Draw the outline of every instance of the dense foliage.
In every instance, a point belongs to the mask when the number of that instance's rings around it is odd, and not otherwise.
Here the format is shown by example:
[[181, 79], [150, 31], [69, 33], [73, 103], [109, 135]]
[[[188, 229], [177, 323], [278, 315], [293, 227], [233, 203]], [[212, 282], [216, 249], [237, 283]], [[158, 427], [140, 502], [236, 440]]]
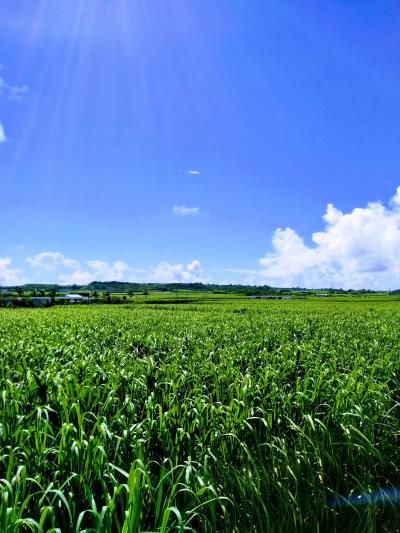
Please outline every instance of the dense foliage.
[[373, 491], [400, 486], [400, 403], [400, 311], [397, 302], [245, 301], [220, 301], [181, 305], [72, 306], [43, 309], [0, 309], [0, 456], [0, 531], [124, 532], [151, 531], [339, 531], [394, 530], [399, 526], [395, 501], [364, 497]]
[[188, 283], [139, 283], [115, 281], [94, 281], [86, 285], [68, 285], [46, 284], [28, 284], [21, 286], [2, 287], [2, 292], [14, 293], [22, 289], [25, 294], [34, 291], [49, 291], [54, 290], [58, 293], [70, 292], [71, 291], [89, 294], [95, 291], [101, 293], [107, 292], [114, 293], [126, 293], [131, 292], [136, 293], [155, 292], [176, 292], [189, 291], [196, 293], [233, 294], [242, 295], [263, 295], [280, 294], [309, 295], [320, 292], [331, 294], [344, 294], [348, 293], [357, 294], [368, 294], [374, 292], [364, 289], [355, 291], [351, 290], [335, 289], [329, 288], [317, 290], [312, 290], [296, 288], [279, 288], [266, 285], [259, 286], [235, 284], [222, 285], [218, 284]]

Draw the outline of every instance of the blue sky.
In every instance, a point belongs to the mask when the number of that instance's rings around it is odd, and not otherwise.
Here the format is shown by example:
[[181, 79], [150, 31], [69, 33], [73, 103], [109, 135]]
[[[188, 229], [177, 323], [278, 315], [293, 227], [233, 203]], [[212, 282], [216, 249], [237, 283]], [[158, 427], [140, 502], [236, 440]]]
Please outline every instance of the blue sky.
[[69, 0], [2, 0], [0, 7], [0, 284], [26, 281], [83, 282], [98, 279], [235, 282], [322, 286], [394, 288], [400, 285], [400, 205], [396, 191], [400, 181], [400, 152], [399, 148], [400, 90], [400, 4], [396, 1], [377, 2], [368, 0], [307, 2], [256, 0]]

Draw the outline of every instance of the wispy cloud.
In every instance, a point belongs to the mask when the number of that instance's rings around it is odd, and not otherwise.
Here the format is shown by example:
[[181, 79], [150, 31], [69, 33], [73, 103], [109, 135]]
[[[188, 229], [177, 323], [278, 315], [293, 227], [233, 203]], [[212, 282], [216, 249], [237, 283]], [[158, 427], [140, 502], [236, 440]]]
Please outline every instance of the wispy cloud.
[[[27, 86], [23, 85], [24, 86], [11, 85], [7, 83], [4, 77], [0, 76], [0, 97], [4, 96], [11, 100], [20, 100], [28, 93], [29, 89]], [[0, 144], [4, 144], [8, 139], [3, 125], [0, 121]], [[3, 68], [0, 64], [0, 70]]]
[[2, 123], [0, 123], [0, 144], [5, 143], [7, 140], [7, 138], [4, 127]]
[[181, 205], [183, 206], [174, 206], [172, 209], [173, 213], [177, 215], [188, 216], [195, 216], [199, 215], [201, 211], [199, 207], [189, 207], [185, 206]]
[[12, 100], [20, 100], [28, 93], [29, 89], [26, 85], [21, 86], [11, 85], [7, 83], [3, 77], [0, 77], [0, 96], [1, 94], [5, 95]]
[[187, 173], [187, 174], [192, 175], [200, 175], [201, 173], [200, 171], [195, 169], [190, 169], [192, 170], [188, 170]]

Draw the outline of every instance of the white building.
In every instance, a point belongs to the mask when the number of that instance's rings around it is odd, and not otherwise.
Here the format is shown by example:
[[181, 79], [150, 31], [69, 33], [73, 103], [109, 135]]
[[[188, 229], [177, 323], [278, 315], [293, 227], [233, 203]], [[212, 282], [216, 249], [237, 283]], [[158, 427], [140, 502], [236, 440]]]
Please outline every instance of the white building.
[[67, 300], [71, 302], [87, 302], [89, 301], [89, 297], [87, 296], [83, 296], [79, 294], [67, 294], [60, 298]]

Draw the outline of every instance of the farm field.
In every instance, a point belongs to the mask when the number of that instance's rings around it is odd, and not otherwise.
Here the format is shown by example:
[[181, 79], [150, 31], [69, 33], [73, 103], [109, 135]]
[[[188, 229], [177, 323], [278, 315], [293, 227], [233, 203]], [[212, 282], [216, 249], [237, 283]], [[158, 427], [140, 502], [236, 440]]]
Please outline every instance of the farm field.
[[127, 305], [76, 305], [38, 309], [0, 309], [0, 455], [0, 532], [77, 532], [254, 531], [395, 531], [399, 529], [400, 473], [400, 301], [388, 297], [336, 298], [278, 301], [264, 301], [235, 297], [197, 297], [188, 303], [173, 304], [173, 295], [158, 303], [152, 295]]

